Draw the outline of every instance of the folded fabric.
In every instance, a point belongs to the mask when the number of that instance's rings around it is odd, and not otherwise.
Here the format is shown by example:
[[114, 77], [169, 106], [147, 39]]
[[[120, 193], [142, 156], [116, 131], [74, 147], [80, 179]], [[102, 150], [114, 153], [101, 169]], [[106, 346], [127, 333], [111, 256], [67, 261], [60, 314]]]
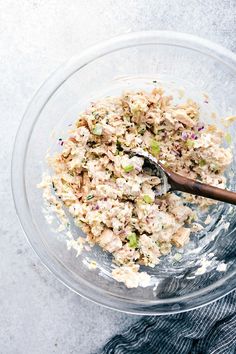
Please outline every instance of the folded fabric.
[[141, 318], [138, 322], [122, 334], [116, 336], [107, 343], [101, 352], [103, 354], [151, 354], [153, 353], [160, 354], [231, 354], [236, 353], [236, 292], [234, 291], [225, 297], [209, 305], [189, 312], [164, 316], [149, 316]]

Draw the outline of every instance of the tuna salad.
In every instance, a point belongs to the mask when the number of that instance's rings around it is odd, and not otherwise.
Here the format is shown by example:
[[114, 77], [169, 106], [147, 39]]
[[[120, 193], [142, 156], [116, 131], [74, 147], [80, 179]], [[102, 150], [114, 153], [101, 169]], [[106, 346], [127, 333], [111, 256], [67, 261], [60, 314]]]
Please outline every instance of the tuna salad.
[[160, 257], [168, 254], [173, 246], [181, 248], [188, 243], [192, 230], [197, 231], [193, 207], [206, 208], [215, 202], [211, 200], [191, 195], [177, 195], [171, 191], [162, 196], [158, 192], [161, 182], [159, 177], [151, 175], [143, 170], [143, 158], [129, 155], [126, 150], [140, 149], [153, 155], [163, 164], [179, 174], [222, 188], [226, 187], [225, 169], [230, 165], [232, 158], [231, 150], [222, 146], [224, 133], [214, 126], [204, 124], [200, 119], [200, 110], [197, 103], [189, 99], [185, 103], [175, 104], [172, 97], [165, 95], [160, 87], [148, 92], [125, 92], [121, 97], [108, 97], [91, 104], [86, 111], [80, 114], [65, 140], [59, 139], [61, 151], [47, 160], [52, 172], [41, 184], [49, 201], [61, 213], [62, 206], [67, 208], [77, 226], [83, 230], [90, 245], [97, 244], [104, 250], [112, 254], [116, 267], [113, 271], [113, 277], [118, 281], [123, 282], [129, 287], [135, 287], [148, 280], [148, 274], [139, 270], [141, 265], [155, 267], [160, 261]]

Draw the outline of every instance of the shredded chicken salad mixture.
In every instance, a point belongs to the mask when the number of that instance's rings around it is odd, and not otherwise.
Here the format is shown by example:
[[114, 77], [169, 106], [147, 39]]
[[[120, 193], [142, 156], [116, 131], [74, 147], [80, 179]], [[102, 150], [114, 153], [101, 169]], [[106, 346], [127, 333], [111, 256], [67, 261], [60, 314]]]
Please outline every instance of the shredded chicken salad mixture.
[[149, 282], [148, 273], [139, 271], [140, 265], [155, 267], [159, 262], [162, 255], [168, 254], [173, 246], [182, 247], [188, 242], [191, 232], [198, 230], [192, 206], [206, 207], [215, 202], [211, 200], [184, 194], [180, 197], [171, 192], [161, 196], [158, 192], [161, 182], [159, 178], [148, 174], [143, 169], [143, 158], [129, 155], [126, 150], [140, 149], [151, 154], [172, 170], [180, 174], [225, 189], [226, 179], [223, 173], [232, 161], [231, 149], [222, 147], [224, 133], [212, 125], [205, 125], [200, 121], [198, 105], [190, 99], [183, 104], [174, 104], [173, 97], [165, 95], [161, 88], [157, 88], [150, 92], [128, 92], [119, 97], [107, 97], [93, 104], [80, 115], [66, 140], [59, 139], [62, 151], [47, 160], [53, 172], [50, 176], [46, 176], [40, 185], [44, 190], [44, 196], [63, 218], [62, 206], [67, 208], [76, 223], [87, 235], [87, 241], [91, 244], [97, 244], [112, 254], [116, 267], [113, 271], [114, 278], [130, 287], [135, 287]]

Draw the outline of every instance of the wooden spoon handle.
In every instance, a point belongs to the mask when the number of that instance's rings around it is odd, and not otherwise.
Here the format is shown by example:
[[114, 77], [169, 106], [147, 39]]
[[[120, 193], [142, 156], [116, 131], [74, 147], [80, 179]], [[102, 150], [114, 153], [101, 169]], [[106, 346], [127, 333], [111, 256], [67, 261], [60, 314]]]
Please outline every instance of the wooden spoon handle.
[[175, 173], [170, 172], [168, 173], [169, 177], [169, 181], [172, 190], [176, 190], [192, 194], [199, 196], [210, 198], [216, 200], [225, 202], [230, 203], [236, 205], [236, 193], [234, 192], [219, 188], [196, 181], [179, 175]]

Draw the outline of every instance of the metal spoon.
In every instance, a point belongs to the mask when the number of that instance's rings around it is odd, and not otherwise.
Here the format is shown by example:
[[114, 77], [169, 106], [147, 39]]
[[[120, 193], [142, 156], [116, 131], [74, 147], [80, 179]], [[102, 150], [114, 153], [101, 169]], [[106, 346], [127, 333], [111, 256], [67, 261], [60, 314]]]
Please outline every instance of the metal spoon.
[[169, 191], [179, 191], [220, 201], [236, 205], [236, 193], [234, 192], [219, 188], [196, 181], [185, 177], [178, 174], [163, 166], [156, 158], [149, 154], [144, 151], [129, 151], [130, 155], [144, 158], [144, 164], [143, 168], [149, 170], [149, 172], [158, 176], [163, 180], [163, 184], [161, 194], [165, 194]]

